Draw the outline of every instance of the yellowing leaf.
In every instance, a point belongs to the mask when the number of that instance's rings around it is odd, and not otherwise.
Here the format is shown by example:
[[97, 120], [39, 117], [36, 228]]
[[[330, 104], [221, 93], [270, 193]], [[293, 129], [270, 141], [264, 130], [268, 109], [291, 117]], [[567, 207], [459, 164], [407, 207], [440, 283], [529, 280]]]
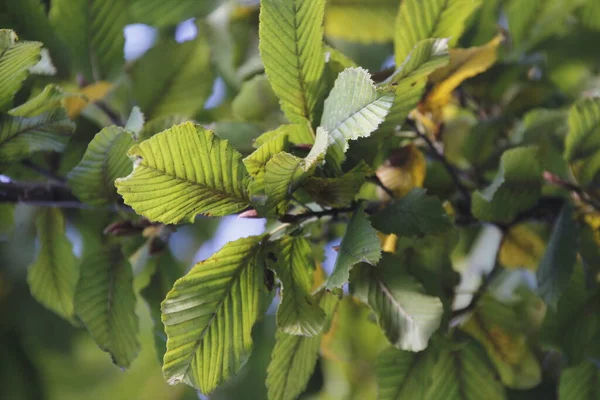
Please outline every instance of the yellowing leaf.
[[452, 93], [462, 82], [487, 70], [497, 61], [497, 49], [504, 39], [499, 35], [483, 46], [461, 49], [450, 50], [450, 63], [445, 67], [439, 69], [432, 74], [430, 78], [435, 85], [426, 100], [425, 108], [434, 111], [438, 110], [442, 107], [450, 102]]
[[[396, 197], [402, 197], [415, 188], [422, 187], [425, 179], [426, 169], [426, 163], [424, 155], [412, 143], [399, 149], [394, 151], [386, 163], [377, 169], [376, 174], [382, 184], [393, 192]], [[378, 194], [380, 198], [389, 199], [389, 196], [380, 188], [378, 188]]]
[[396, 14], [400, 1], [394, 0], [328, 0], [325, 18], [325, 34], [328, 36], [342, 39], [347, 41], [364, 43], [387, 42], [393, 39]]
[[66, 97], [63, 101], [63, 104], [66, 109], [71, 120], [76, 119], [80, 114], [88, 105], [104, 98], [110, 91], [113, 87], [113, 84], [105, 81], [101, 81], [82, 88], [81, 91], [71, 96]]
[[525, 225], [520, 225], [512, 228], [505, 236], [499, 252], [499, 261], [503, 266], [511, 268], [526, 268], [532, 270], [536, 270], [543, 255], [545, 247], [544, 243], [540, 237], [533, 231]]
[[594, 239], [595, 241], [598, 245], [600, 248], [600, 213], [590, 213], [592, 214], [587, 214], [584, 216], [584, 220], [592, 229], [594, 233]]

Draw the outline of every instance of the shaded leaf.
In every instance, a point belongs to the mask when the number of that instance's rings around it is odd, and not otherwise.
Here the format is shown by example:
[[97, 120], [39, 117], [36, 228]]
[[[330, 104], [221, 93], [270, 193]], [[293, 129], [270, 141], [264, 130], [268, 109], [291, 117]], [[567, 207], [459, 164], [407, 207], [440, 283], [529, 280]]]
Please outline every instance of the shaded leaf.
[[239, 371], [248, 358], [252, 347], [251, 329], [263, 308], [261, 293], [264, 289], [264, 267], [261, 254], [261, 237], [255, 236], [230, 242], [210, 258], [194, 266], [187, 275], [177, 281], [162, 305], [162, 318], [168, 338], [163, 370], [165, 377], [170, 384], [185, 382], [206, 394], [211, 392], [219, 385]]
[[53, 111], [44, 113], [32, 118], [14, 117], [7, 115], [0, 115], [0, 160], [3, 162], [10, 162], [19, 160], [37, 151], [55, 151], [59, 152], [63, 150], [65, 146], [67, 138], [74, 130], [74, 125], [68, 118], [64, 109], [56, 109]]
[[510, 229], [504, 236], [498, 255], [500, 263], [505, 267], [514, 268], [526, 268], [533, 271], [537, 270], [540, 261], [544, 253], [545, 245], [544, 241], [531, 229], [525, 225], [518, 225]]
[[350, 279], [351, 292], [362, 301], [370, 306], [377, 316], [378, 322], [384, 331], [389, 341], [397, 348], [410, 351], [420, 351], [426, 348], [430, 337], [439, 328], [443, 312], [443, 307], [439, 298], [427, 295], [421, 284], [407, 272], [400, 259], [392, 255], [385, 253], [378, 266], [374, 267], [364, 264], [360, 264], [354, 267]]
[[521, 147], [505, 151], [502, 155], [498, 172], [492, 183], [486, 189], [474, 192], [472, 200], [472, 211], [474, 216], [484, 221], [494, 221], [507, 222], [513, 219], [517, 215], [535, 205], [541, 194], [541, 170], [536, 147]]
[[559, 400], [596, 400], [600, 395], [600, 378], [598, 366], [591, 362], [587, 361], [577, 366], [565, 369], [561, 373], [558, 395]]
[[311, 177], [307, 179], [303, 187], [317, 203], [323, 206], [336, 207], [341, 207], [348, 206], [354, 199], [364, 183], [367, 176], [372, 174], [370, 167], [362, 160], [357, 165], [347, 172], [340, 176], [335, 178]]
[[204, 108], [204, 104], [211, 93], [213, 84], [210, 51], [209, 45], [204, 35], [199, 35], [196, 39], [179, 44], [172, 39], [161, 41], [134, 63], [131, 72], [133, 83], [133, 94], [144, 114], [151, 119], [175, 115], [192, 118]]
[[436, 360], [435, 355], [435, 351], [429, 350], [417, 353], [408, 351], [404, 351], [391, 347], [382, 352], [377, 361], [377, 376], [379, 391], [379, 399], [384, 400], [404, 400], [423, 399], [434, 378], [432, 374]]
[[133, 287], [133, 276], [131, 265], [124, 257], [119, 246], [105, 246], [87, 255], [81, 262], [81, 274], [75, 295], [75, 311], [77, 315], [101, 349], [109, 353], [114, 363], [120, 367], [128, 368], [140, 349], [140, 345], [137, 338], [139, 326], [138, 318], [135, 313], [136, 299]]
[[569, 112], [568, 122], [569, 126], [569, 131], [565, 139], [565, 145], [564, 156], [567, 161], [572, 161], [587, 157], [593, 154], [600, 149], [600, 98], [590, 98], [581, 100], [575, 103]]
[[183, 21], [195, 17], [202, 17], [206, 16], [216, 8], [219, 3], [218, 0], [202, 0], [204, 1], [190, 0], [167, 1], [161, 0], [131, 0], [131, 8], [132, 18], [134, 22], [142, 23], [158, 27], [169, 27], [174, 26]]
[[267, 117], [276, 110], [280, 110], [278, 100], [270, 85], [266, 75], [262, 74], [256, 76], [249, 80], [243, 83], [238, 94], [232, 102], [232, 111], [234, 116], [245, 121], [258, 121]]
[[577, 258], [577, 251], [579, 244], [580, 229], [577, 223], [573, 218], [574, 207], [568, 202], [563, 207], [556, 222], [545, 252], [537, 272], [538, 286], [538, 292], [547, 304], [555, 308], [561, 294], [569, 284], [570, 277], [573, 272]]
[[313, 285], [313, 273], [315, 269], [315, 262], [310, 244], [305, 238], [287, 236], [277, 242], [275, 247], [277, 260], [273, 265], [273, 269], [282, 285], [281, 295], [282, 299], [277, 312], [277, 327], [283, 332], [291, 335], [314, 336], [322, 331], [325, 320], [325, 315], [310, 292]]
[[366, 205], [363, 203], [354, 213], [348, 225], [340, 246], [333, 271], [327, 282], [327, 288], [340, 287], [348, 282], [351, 268], [358, 263], [366, 263], [372, 265], [376, 265], [381, 257], [381, 243], [376, 231], [372, 227], [364, 211]]
[[293, 0], [284, 2], [277, 0], [262, 0], [260, 8], [260, 20], [259, 29], [261, 58], [273, 90], [279, 98], [283, 112], [291, 122], [301, 122], [305, 119], [314, 122], [319, 112], [319, 108], [324, 95], [324, 83], [322, 79], [325, 63], [323, 48], [323, 24], [325, 0]]
[[39, 250], [28, 271], [27, 279], [32, 296], [42, 304], [67, 320], [72, 320], [74, 315], [74, 302], [75, 290], [79, 276], [77, 261], [72, 251], [72, 246], [66, 235], [66, 225], [64, 216], [61, 210], [54, 208], [44, 208], [39, 210], [36, 219], [37, 234], [39, 242]]
[[229, 145], [227, 141], [220, 139], [211, 132], [197, 125], [188, 122], [173, 127], [131, 148], [128, 154], [136, 158], [133, 171], [128, 177], [116, 179], [116, 185], [126, 204], [130, 205], [140, 214], [154, 221], [166, 223], [176, 223], [183, 220], [192, 221], [198, 214], [220, 216], [239, 212], [248, 206], [248, 199], [244, 189], [247, 173], [242, 162], [241, 155]]
[[132, 169], [131, 161], [126, 157], [128, 151], [134, 143], [131, 133], [122, 128], [112, 125], [96, 134], [88, 146], [81, 161], [68, 175], [68, 182], [74, 194], [82, 201], [92, 205], [103, 205], [118, 202], [119, 198], [115, 186], [115, 179], [129, 175]]
[[384, 233], [392, 233], [403, 236], [414, 236], [439, 233], [443, 232], [451, 228], [452, 223], [441, 203], [437, 198], [430, 196], [426, 196], [426, 190], [418, 188], [416, 188], [400, 199], [394, 200], [390, 203], [382, 210], [373, 215], [371, 219], [375, 228]]

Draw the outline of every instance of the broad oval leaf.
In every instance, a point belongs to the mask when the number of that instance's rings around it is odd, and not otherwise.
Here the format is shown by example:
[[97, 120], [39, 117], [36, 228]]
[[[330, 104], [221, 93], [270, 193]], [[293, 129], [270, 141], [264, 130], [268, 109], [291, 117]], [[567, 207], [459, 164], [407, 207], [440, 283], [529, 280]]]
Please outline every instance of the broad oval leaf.
[[443, 305], [439, 298], [427, 295], [421, 284], [407, 272], [399, 258], [386, 253], [378, 265], [374, 267], [364, 264], [360, 264], [354, 267], [350, 279], [351, 292], [362, 301], [370, 306], [377, 316], [378, 322], [383, 329], [389, 341], [397, 348], [410, 351], [420, 351], [426, 348], [430, 338], [440, 325], [443, 312]]
[[590, 98], [578, 101], [570, 110], [568, 119], [569, 131], [565, 139], [565, 143], [564, 158], [568, 161], [572, 161], [587, 157], [594, 154], [600, 147], [600, 98]]
[[[323, 332], [313, 337], [290, 335], [278, 330], [276, 334], [275, 343], [267, 373], [268, 400], [294, 400], [304, 389], [308, 383], [317, 362]], [[339, 297], [334, 293], [326, 291], [321, 291], [315, 297], [327, 316], [330, 320], [339, 302]]]
[[187, 19], [195, 17], [205, 17], [211, 12], [220, 4], [218, 0], [204, 0], [200, 1], [194, 0], [180, 0], [176, 1], [152, 0], [130, 0], [132, 17], [133, 21], [159, 27], [169, 28]]
[[75, 291], [79, 275], [77, 260], [72, 251], [72, 246], [66, 235], [66, 224], [62, 211], [56, 208], [44, 208], [39, 210], [36, 219], [37, 234], [40, 246], [34, 261], [29, 268], [27, 278], [32, 296], [46, 307], [68, 320], [72, 320], [74, 315], [74, 301]]
[[113, 126], [104, 129], [97, 134], [89, 144], [81, 161], [68, 175], [68, 182], [74, 194], [82, 201], [92, 205], [102, 205], [115, 203], [119, 200], [114, 183], [116, 179], [128, 175], [132, 168], [130, 160], [126, 156], [127, 152], [134, 143], [131, 133], [119, 127]]
[[348, 68], [339, 74], [334, 86], [325, 102], [321, 125], [329, 134], [332, 139], [332, 143], [328, 152], [328, 159], [332, 161], [334, 168], [341, 170], [341, 165], [345, 159], [345, 153], [349, 146], [348, 142], [363, 137], [368, 137], [384, 120], [394, 100], [394, 93], [389, 89], [382, 89], [376, 88], [369, 73], [365, 70], [359, 67], [357, 68]]
[[342, 240], [334, 267], [333, 271], [327, 282], [327, 288], [341, 287], [348, 282], [351, 268], [355, 265], [362, 262], [374, 265], [381, 259], [381, 242], [376, 232], [372, 227], [364, 211], [366, 205], [363, 203], [355, 212], [347, 227], [346, 232]]
[[247, 207], [249, 201], [244, 186], [248, 177], [240, 154], [229, 145], [227, 141], [217, 137], [211, 132], [198, 125], [187, 122], [173, 127], [133, 147], [129, 152], [130, 156], [135, 157], [133, 172], [128, 176], [116, 180], [116, 185], [125, 202], [141, 214], [152, 220], [169, 224], [177, 223], [183, 220], [192, 221], [198, 215], [221, 216], [238, 212]]
[[430, 349], [420, 352], [412, 352], [399, 350], [395, 348], [391, 347], [382, 352], [377, 361], [376, 369], [380, 400], [404, 400], [423, 399], [434, 377], [432, 374], [436, 361], [435, 352]]
[[75, 126], [68, 118], [65, 110], [60, 108], [49, 112], [41, 114], [31, 118], [15, 117], [8, 115], [0, 115], [0, 161], [7, 162], [17, 161], [37, 151], [52, 151], [61, 152], [65, 147], [67, 139], [74, 130]]
[[315, 262], [310, 244], [305, 238], [286, 236], [275, 244], [276, 255], [277, 261], [273, 264], [273, 268], [282, 285], [281, 295], [282, 299], [277, 312], [277, 325], [282, 332], [293, 335], [314, 336], [321, 332], [325, 321], [325, 314], [317, 304], [317, 300], [310, 293], [313, 283], [313, 274], [315, 267]]
[[325, 0], [291, 0], [287, 1], [273, 0], [263, 0], [260, 5], [259, 44], [260, 52], [267, 76], [275, 94], [279, 97], [282, 109], [289, 120], [293, 122], [301, 122], [305, 119], [315, 123], [324, 94], [323, 74], [325, 63], [323, 40], [323, 24]]
[[558, 400], [596, 400], [600, 393], [600, 372], [597, 365], [590, 361], [586, 361], [577, 366], [564, 369], [561, 374], [558, 392]]
[[124, 257], [119, 246], [104, 246], [85, 256], [81, 262], [81, 274], [75, 295], [75, 312], [90, 333], [99, 347], [110, 354], [114, 363], [123, 368], [128, 368], [140, 349], [140, 345], [137, 338], [139, 326], [138, 318], [135, 312], [136, 298], [133, 287], [133, 274], [131, 265]]
[[40, 59], [40, 55], [42, 44], [39, 42], [19, 42], [16, 34], [13, 30], [0, 29], [0, 111], [7, 110], [12, 104], [13, 97], [21, 87], [24, 80], [28, 77], [30, 73], [29, 69], [35, 65]]
[[163, 370], [165, 377], [170, 384], [184, 382], [198, 389], [205, 394], [210, 393], [219, 385], [239, 371], [248, 358], [252, 347], [252, 328], [263, 309], [264, 273], [264, 265], [261, 253], [261, 236], [255, 236], [237, 240], [226, 245], [209, 259], [195, 265], [188, 274], [178, 280], [162, 304], [162, 317], [167, 336], [167, 351], [164, 359]]
[[396, 21], [396, 31], [394, 40], [396, 61], [397, 65], [402, 64], [414, 46], [421, 40], [432, 38], [450, 38], [450, 46], [457, 43], [465, 28], [465, 23], [469, 17], [481, 4], [483, 0], [404, 0], [399, 8]]
[[403, 197], [392, 202], [383, 209], [375, 214], [371, 217], [374, 227], [384, 233], [388, 234], [392, 233], [403, 236], [420, 236], [420, 235], [441, 233], [448, 230], [452, 227], [452, 223], [441, 203], [437, 198], [430, 196], [426, 196], [426, 189], [415, 188]]

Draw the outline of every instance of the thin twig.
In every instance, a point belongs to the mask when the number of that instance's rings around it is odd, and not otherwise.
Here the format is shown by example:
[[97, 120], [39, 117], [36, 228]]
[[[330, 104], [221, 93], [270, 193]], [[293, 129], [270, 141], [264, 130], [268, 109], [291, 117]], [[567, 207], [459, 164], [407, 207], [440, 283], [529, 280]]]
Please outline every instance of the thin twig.
[[108, 117], [112, 124], [119, 126], [125, 126], [125, 123], [116, 111], [112, 110], [108, 105], [108, 104], [103, 101], [98, 101], [94, 103], [107, 117]]
[[315, 218], [316, 219], [329, 216], [336, 217], [340, 214], [353, 212], [357, 209], [357, 204], [352, 204], [351, 206], [342, 208], [334, 208], [318, 211], [307, 212], [298, 214], [286, 214], [280, 217], [279, 220], [284, 223], [297, 223], [308, 219]]
[[546, 170], [543, 175], [545, 180], [549, 183], [565, 188], [565, 189], [573, 192], [584, 202], [595, 209], [595, 210], [600, 211], [600, 203], [592, 197], [581, 187], [576, 184], [562, 179], [558, 176]]
[[377, 175], [373, 175], [368, 179], [370, 180], [382, 189], [389, 197], [393, 199], [395, 196], [394, 192], [383, 183]]

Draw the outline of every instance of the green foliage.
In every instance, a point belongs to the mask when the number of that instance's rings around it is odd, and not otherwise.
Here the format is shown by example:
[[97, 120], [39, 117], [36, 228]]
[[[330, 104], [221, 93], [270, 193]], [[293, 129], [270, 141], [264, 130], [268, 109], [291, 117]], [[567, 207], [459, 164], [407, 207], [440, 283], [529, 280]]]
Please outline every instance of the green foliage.
[[[600, 68], [593, 44], [599, 41], [596, 0], [263, 0], [259, 2], [208, 0], [0, 0], [0, 320], [0, 399], [197, 398], [197, 391], [214, 399], [236, 398], [419, 399], [597, 399], [600, 347]], [[152, 48], [134, 59], [124, 57], [125, 26], [142, 22], [156, 28]], [[198, 35], [182, 41], [177, 23], [192, 19]], [[213, 248], [227, 226], [234, 237], [219, 250]], [[253, 219], [265, 232], [247, 233], [243, 219]], [[127, 371], [114, 380], [109, 360]], [[214, 252], [198, 262], [198, 248]], [[238, 214], [239, 219], [213, 219]]]

